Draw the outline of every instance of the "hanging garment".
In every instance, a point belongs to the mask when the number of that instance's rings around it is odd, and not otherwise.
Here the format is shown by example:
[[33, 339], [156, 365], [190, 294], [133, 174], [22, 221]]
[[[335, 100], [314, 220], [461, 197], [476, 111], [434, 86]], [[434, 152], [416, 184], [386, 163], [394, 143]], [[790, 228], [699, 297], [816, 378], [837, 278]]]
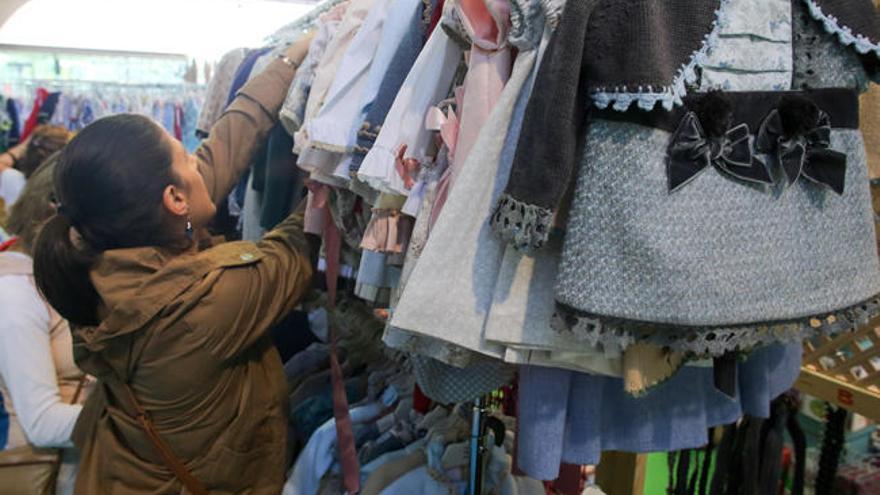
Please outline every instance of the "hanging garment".
[[17, 103], [14, 99], [10, 98], [6, 100], [6, 112], [10, 120], [10, 127], [8, 131], [7, 144], [9, 148], [17, 144], [21, 139], [20, 134], [21, 124], [19, 115], [20, 115], [19, 107]]
[[700, 447], [707, 443], [707, 429], [712, 426], [732, 423], [746, 413], [758, 417], [769, 417], [770, 401], [792, 387], [799, 373], [802, 351], [800, 344], [776, 345], [757, 350], [739, 365], [737, 395], [733, 399], [714, 388], [712, 368], [685, 367], [668, 381], [642, 397], [635, 398], [625, 392], [619, 379], [548, 368], [525, 366], [520, 369], [519, 388], [517, 464], [527, 474], [537, 479], [550, 480], [557, 478], [560, 463], [597, 464], [603, 450], [642, 452], [669, 451]]
[[[450, 192], [449, 199], [436, 223], [404, 289], [391, 321], [392, 328], [386, 333], [385, 340], [388, 345], [427, 355], [457, 366], [466, 366], [470, 358], [461, 348], [472, 350], [497, 358], [504, 357], [504, 347], [483, 340], [483, 331], [491, 305], [504, 246], [491, 233], [488, 222], [492, 207], [507, 176], [511, 160], [501, 155], [508, 135], [514, 140], [522, 121], [523, 111], [530, 92], [537, 56], [537, 47], [542, 31], [537, 31], [537, 37], [524, 44], [515, 62], [511, 76], [461, 171], [461, 178]], [[399, 331], [443, 340], [454, 346], [434, 342], [430, 344], [432, 351], [407, 335], [398, 335]], [[544, 23], [543, 16], [536, 16], [532, 21]], [[420, 216], [430, 214], [430, 210], [419, 212]]]
[[309, 138], [309, 145], [298, 160], [300, 167], [311, 171], [311, 179], [332, 185], [343, 186], [349, 182], [348, 165], [350, 158], [345, 155], [354, 143], [355, 127], [355, 114], [359, 113], [361, 99], [369, 83], [370, 69], [383, 34], [387, 14], [392, 0], [376, 0], [365, 19], [348, 45], [332, 83], [317, 115], [305, 123], [305, 133]]
[[[849, 329], [878, 311], [874, 297], [880, 290], [863, 141], [857, 124], [857, 93], [866, 76], [857, 52], [876, 57], [876, 34], [869, 30], [858, 41], [822, 31], [832, 27], [811, 1], [793, 2], [789, 13], [774, 2], [724, 1], [718, 15], [738, 20], [729, 24], [718, 23], [712, 10], [690, 9], [688, 29], [645, 36], [665, 25], [643, 26], [629, 20], [608, 21], [609, 16], [623, 16], [625, 10], [609, 4], [594, 12], [587, 3], [567, 4], [557, 40], [548, 50], [527, 115], [511, 178], [493, 221], [503, 236], [522, 249], [539, 248], [551, 230], [552, 210], [569, 182], [555, 165], [573, 164], [582, 139], [583, 149], [577, 179], [556, 286], [557, 313], [553, 326], [592, 344], [624, 348], [642, 339], [681, 352], [717, 355], [779, 341], [798, 341], [816, 331], [832, 332]], [[625, 26], [628, 37], [654, 44], [661, 35], [685, 47], [690, 28], [712, 35], [677, 59], [692, 61], [681, 66], [681, 85], [667, 83], [669, 92], [611, 93], [596, 86], [628, 75], [627, 66], [612, 65], [598, 52], [584, 49], [620, 33], [604, 26]], [[750, 59], [726, 58], [737, 50], [724, 47], [749, 39], [764, 46], [767, 17], [780, 15], [792, 25], [792, 63], [755, 67]], [[780, 168], [780, 119], [824, 153], [814, 164], [830, 175], [819, 180]], [[716, 156], [706, 166], [668, 157], [694, 129], [698, 136], [722, 136], [739, 155]], [[685, 94], [684, 80], [699, 84], [695, 68], [717, 60], [744, 65], [727, 69], [759, 76], [713, 73], [717, 83], [749, 91]], [[640, 52], [647, 74], [663, 72], [670, 59]], [[871, 20], [877, 12], [850, 4], [836, 12], [840, 21], [856, 10]], [[585, 121], [586, 94], [597, 107]], [[671, 16], [677, 7], [673, 1], [662, 6]], [[774, 89], [787, 83], [794, 89], [782, 92]], [[543, 130], [561, 127], [567, 130], [548, 134]], [[790, 122], [804, 111], [804, 122]], [[736, 37], [720, 35], [735, 28]], [[787, 165], [798, 158], [784, 155]]]
[[[420, 3], [416, 0], [378, 0], [353, 39], [347, 51], [319, 114], [309, 121], [306, 126], [311, 145], [336, 153], [346, 153], [351, 151], [354, 144], [358, 123], [363, 120], [364, 101], [370, 102], [375, 96], [381, 76], [386, 71], [393, 49], [400, 41], [411, 13]], [[342, 179], [349, 179], [347, 174]]]
[[357, 172], [366, 155], [372, 147], [395, 99], [417, 58], [428, 36], [428, 27], [425, 21], [426, 17], [433, 13], [441, 10], [437, 0], [431, 0], [427, 2], [422, 2], [422, 7], [416, 11], [415, 18], [408, 20], [408, 28], [396, 46], [380, 84], [372, 102], [363, 107], [366, 112], [358, 129], [357, 143], [353, 150], [350, 172]]
[[[335, 420], [331, 418], [324, 423], [311, 436], [305, 449], [301, 453], [284, 486], [283, 495], [316, 495], [321, 479], [334, 462], [333, 451], [335, 447], [336, 433]], [[377, 417], [385, 406], [381, 403], [375, 403], [370, 405], [352, 409], [350, 412], [353, 422], [360, 423], [372, 420]]]
[[300, 129], [305, 117], [306, 106], [318, 65], [335, 33], [344, 13], [347, 3], [343, 2], [321, 15], [317, 23], [316, 34], [309, 46], [308, 52], [301, 64], [290, 87], [286, 98], [279, 115], [280, 121], [292, 136]]
[[36, 95], [31, 112], [26, 120], [25, 120], [23, 128], [21, 132], [20, 140], [22, 141], [26, 140], [38, 125], [41, 106], [44, 104], [50, 93], [44, 88], [38, 88], [36, 91]]
[[432, 143], [432, 133], [425, 128], [424, 121], [429, 108], [444, 99], [449, 93], [450, 86], [455, 75], [455, 70], [462, 55], [462, 50], [449, 36], [445, 30], [435, 30], [421, 52], [397, 95], [374, 144], [358, 170], [358, 178], [380, 192], [405, 195], [409, 192], [396, 170], [395, 164], [399, 149], [405, 145], [406, 158], [413, 158], [422, 164], [430, 161], [429, 150]]
[[[254, 173], [254, 180], [262, 176], [264, 183], [261, 194], [260, 217], [260, 227], [267, 231], [272, 229], [292, 212], [304, 196], [303, 172], [296, 167], [296, 156], [290, 153], [293, 143], [293, 139], [280, 124], [276, 125], [270, 133], [267, 141], [264, 159], [258, 160], [254, 167], [255, 172], [258, 167], [265, 171], [261, 174]], [[248, 194], [256, 191], [249, 189]]]
[[[368, 15], [375, 0], [351, 0], [347, 5], [345, 12], [316, 69], [306, 105], [304, 122], [307, 122], [316, 116], [322, 107], [339, 69], [347, 49]], [[301, 128], [294, 136], [295, 142], [294, 153], [300, 155], [300, 161], [303, 161], [303, 153], [309, 145], [309, 139], [307, 131]], [[303, 168], [309, 171], [315, 167], [310, 166]]]
[[[446, 402], [473, 398], [507, 382], [512, 374], [501, 362], [480, 357], [477, 353], [503, 360], [507, 353], [505, 346], [485, 341], [482, 334], [490, 311], [503, 249], [488, 229], [488, 219], [497, 185], [507, 179], [505, 169], [512, 162], [513, 148], [529, 94], [542, 37], [548, 41], [561, 4], [544, 2], [512, 2], [512, 12], [524, 14], [513, 17], [512, 43], [520, 49], [511, 77], [462, 172], [461, 185], [453, 189], [447, 207], [453, 213], [443, 213], [431, 232], [421, 257], [412, 269], [412, 283], [407, 281], [384, 340], [390, 346], [437, 359], [452, 366], [422, 358], [414, 358], [419, 383], [429, 397]], [[504, 323], [520, 328], [527, 324], [545, 328], [550, 333], [548, 320], [537, 320], [527, 323], [522, 318]], [[417, 226], [431, 210], [419, 210]], [[443, 272], [442, 278], [431, 281], [424, 277], [436, 276], [438, 269]], [[427, 299], [425, 290], [441, 290]], [[427, 312], [428, 318], [418, 317], [417, 312]], [[476, 214], [485, 204], [485, 215]], [[533, 311], [527, 317], [540, 317]], [[522, 297], [527, 300], [534, 295], [527, 294]]]
[[481, 131], [488, 119], [510, 75], [512, 60], [512, 51], [508, 43], [510, 8], [508, 0], [458, 0], [456, 4], [457, 14], [471, 43], [469, 53], [467, 74], [464, 81], [462, 102], [459, 109], [460, 119], [455, 148], [450, 166], [438, 184], [437, 196], [432, 211], [432, 217], [436, 219], [445, 203], [450, 189], [455, 182]]

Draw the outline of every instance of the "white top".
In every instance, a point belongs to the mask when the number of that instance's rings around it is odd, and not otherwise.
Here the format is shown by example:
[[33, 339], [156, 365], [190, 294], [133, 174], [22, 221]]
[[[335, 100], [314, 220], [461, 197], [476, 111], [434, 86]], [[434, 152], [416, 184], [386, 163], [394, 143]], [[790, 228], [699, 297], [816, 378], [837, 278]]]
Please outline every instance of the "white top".
[[[71, 333], [66, 323], [51, 311], [38, 292], [27, 269], [33, 263], [27, 255], [13, 252], [0, 253], [0, 391], [3, 395], [5, 407], [10, 417], [10, 432], [8, 444], [4, 448], [20, 447], [25, 440], [38, 447], [73, 447], [70, 438], [74, 425], [82, 407], [65, 403], [73, 396], [80, 373], [73, 361]], [[21, 438], [22, 430], [27, 439]]]
[[435, 134], [426, 127], [425, 121], [429, 108], [446, 98], [453, 81], [462, 52], [461, 48], [446, 34], [445, 29], [434, 30], [406, 78], [392, 105], [373, 146], [367, 154], [358, 172], [358, 178], [380, 192], [402, 195], [408, 195], [409, 191], [395, 169], [396, 154], [401, 145], [407, 145], [405, 156], [426, 164], [429, 160], [427, 155]]
[[10, 168], [0, 172], [0, 199], [3, 199], [7, 213], [9, 212], [9, 208], [16, 202], [26, 183], [26, 179], [23, 173], [15, 169]]

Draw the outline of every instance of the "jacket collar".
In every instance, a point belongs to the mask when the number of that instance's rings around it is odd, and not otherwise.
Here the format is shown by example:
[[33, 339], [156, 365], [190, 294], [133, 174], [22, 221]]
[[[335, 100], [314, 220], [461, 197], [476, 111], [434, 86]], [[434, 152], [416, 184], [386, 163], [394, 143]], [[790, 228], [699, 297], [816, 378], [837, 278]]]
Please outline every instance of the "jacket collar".
[[91, 280], [102, 301], [99, 310], [102, 322], [97, 326], [76, 328], [76, 335], [87, 349], [96, 352], [104, 348], [108, 340], [127, 335], [142, 329], [165, 308], [211, 271], [219, 268], [245, 265], [259, 262], [261, 255], [255, 244], [248, 242], [230, 242], [202, 251], [194, 249], [183, 252], [154, 247], [145, 247], [110, 250], [103, 253], [92, 268]]

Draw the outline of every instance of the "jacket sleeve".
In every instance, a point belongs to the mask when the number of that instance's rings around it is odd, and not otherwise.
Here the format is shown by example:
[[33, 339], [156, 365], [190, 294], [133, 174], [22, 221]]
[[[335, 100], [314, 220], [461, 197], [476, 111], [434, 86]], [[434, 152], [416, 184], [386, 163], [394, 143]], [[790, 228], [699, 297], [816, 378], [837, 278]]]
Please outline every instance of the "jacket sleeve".
[[241, 259], [256, 259], [253, 263], [223, 268], [212, 273], [206, 282], [211, 284], [211, 288], [185, 316], [187, 326], [201, 337], [204, 348], [222, 360], [232, 359], [245, 352], [274, 326], [293, 310], [310, 285], [313, 271], [309, 257], [309, 249], [302, 227], [302, 215], [297, 213], [290, 216], [255, 246], [257, 253], [244, 252]]
[[211, 130], [209, 136], [196, 152], [199, 168], [213, 201], [217, 203], [227, 196], [252, 161], [254, 155], [264, 143], [270, 130], [277, 121], [280, 108], [296, 71], [278, 59], [269, 64], [267, 68], [244, 86]]
[[590, 9], [594, 1], [567, 1], [560, 23], [549, 44], [542, 60], [527, 108], [508, 184], [497, 205], [491, 220], [493, 228], [499, 236], [517, 249], [528, 252], [538, 249], [546, 242], [552, 227], [554, 212], [562, 199], [579, 157], [580, 143], [583, 137], [589, 102], [584, 62], [585, 40]]

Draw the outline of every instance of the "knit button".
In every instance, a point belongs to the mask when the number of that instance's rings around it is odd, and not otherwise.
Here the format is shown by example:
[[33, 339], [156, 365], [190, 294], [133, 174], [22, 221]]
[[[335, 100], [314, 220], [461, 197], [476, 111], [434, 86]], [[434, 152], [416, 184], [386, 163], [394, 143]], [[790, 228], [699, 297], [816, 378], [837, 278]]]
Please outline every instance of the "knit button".
[[251, 253], [244, 253], [240, 255], [240, 259], [243, 261], [251, 261], [256, 257]]

